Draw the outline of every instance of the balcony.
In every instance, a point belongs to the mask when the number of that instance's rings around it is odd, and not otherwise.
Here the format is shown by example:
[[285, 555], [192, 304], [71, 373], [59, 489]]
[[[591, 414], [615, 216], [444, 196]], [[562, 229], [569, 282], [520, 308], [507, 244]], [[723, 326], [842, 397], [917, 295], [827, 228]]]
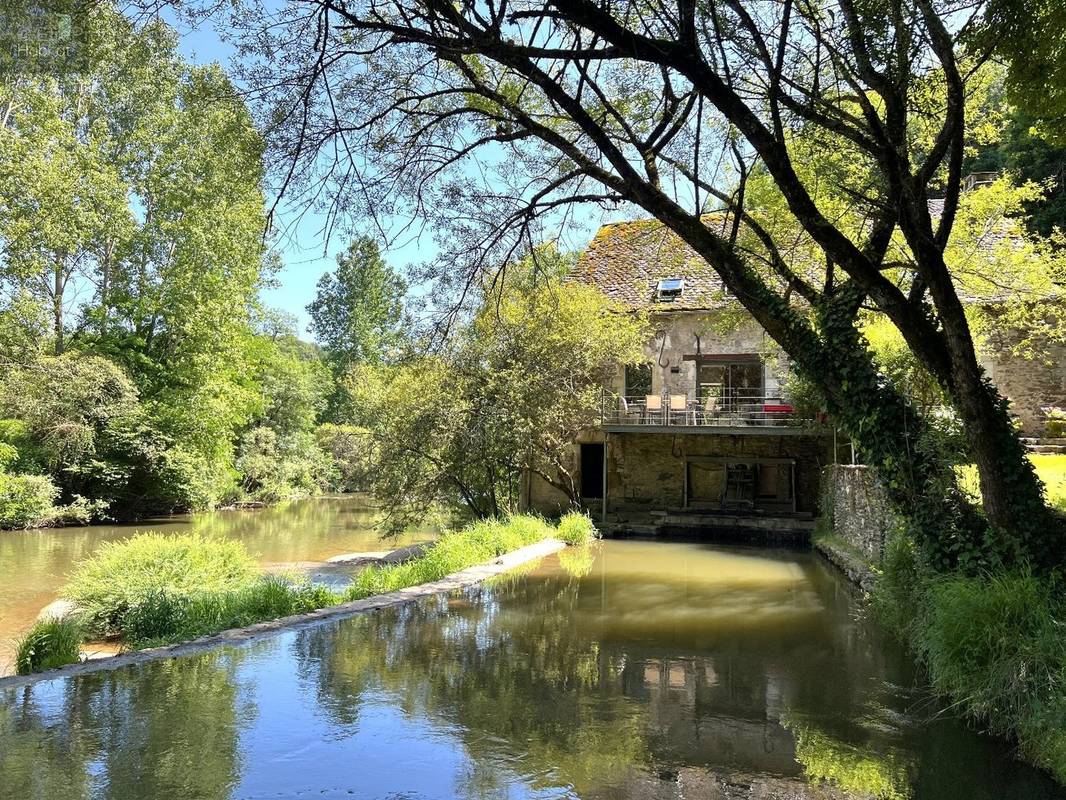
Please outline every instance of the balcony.
[[601, 427], [608, 432], [652, 432], [758, 435], [789, 435], [830, 433], [824, 414], [802, 414], [797, 412], [789, 402], [778, 394], [769, 394], [760, 389], [739, 389], [730, 389], [696, 400], [680, 394], [628, 396], [604, 392], [601, 413]]

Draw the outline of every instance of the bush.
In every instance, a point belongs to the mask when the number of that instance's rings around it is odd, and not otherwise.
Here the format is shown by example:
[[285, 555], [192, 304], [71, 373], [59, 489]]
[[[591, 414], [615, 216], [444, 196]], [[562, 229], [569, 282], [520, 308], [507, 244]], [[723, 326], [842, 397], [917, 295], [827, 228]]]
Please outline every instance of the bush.
[[0, 471], [0, 528], [22, 528], [42, 526], [51, 523], [56, 509], [54, 502], [58, 495], [59, 490], [48, 477], [41, 475], [13, 475]]
[[90, 626], [95, 633], [108, 634], [118, 632], [121, 618], [134, 606], [161, 592], [176, 597], [241, 589], [255, 581], [258, 573], [257, 566], [241, 542], [190, 535], [165, 536], [157, 533], [144, 533], [121, 542], [103, 544], [93, 557], [79, 564], [63, 594], [85, 610]]
[[586, 514], [575, 512], [569, 512], [561, 518], [557, 527], [556, 537], [570, 545], [575, 546], [585, 544], [598, 537], [598, 532], [591, 520]]
[[17, 674], [24, 675], [54, 668], [80, 661], [81, 625], [76, 620], [48, 620], [39, 622], [17, 643], [15, 667]]
[[[344, 596], [348, 600], [355, 600], [437, 580], [451, 573], [497, 557], [503, 554], [554, 536], [563, 537], [561, 522], [558, 530], [541, 518], [529, 515], [516, 515], [504, 520], [487, 520], [476, 522], [459, 531], [445, 534], [419, 558], [403, 564], [378, 567], [372, 566], [362, 571]], [[587, 541], [595, 531], [587, 517], [579, 514], [568, 514], [564, 519], [567, 526], [567, 535], [579, 542]]]

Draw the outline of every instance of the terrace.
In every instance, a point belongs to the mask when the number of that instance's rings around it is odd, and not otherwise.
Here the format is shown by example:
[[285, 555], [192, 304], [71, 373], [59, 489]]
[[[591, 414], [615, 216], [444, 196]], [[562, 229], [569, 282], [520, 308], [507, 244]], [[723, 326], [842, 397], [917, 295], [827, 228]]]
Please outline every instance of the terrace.
[[801, 435], [829, 431], [823, 414], [801, 414], [779, 393], [768, 393], [761, 389], [729, 388], [721, 387], [708, 391], [708, 387], [702, 386], [699, 398], [693, 398], [686, 394], [671, 394], [623, 395], [605, 391], [603, 395], [600, 424], [606, 432], [660, 432], [697, 434], [776, 435]]

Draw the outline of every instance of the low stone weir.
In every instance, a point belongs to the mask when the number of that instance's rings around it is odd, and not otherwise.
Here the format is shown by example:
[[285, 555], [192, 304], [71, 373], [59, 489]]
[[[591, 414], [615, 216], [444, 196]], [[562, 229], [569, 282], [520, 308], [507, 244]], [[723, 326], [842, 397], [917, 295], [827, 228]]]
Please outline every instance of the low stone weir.
[[303, 614], [290, 616], [225, 631], [185, 642], [121, 654], [72, 664], [48, 671], [22, 676], [0, 677], [0, 690], [106, 670], [110, 670], [157, 660], [179, 657], [226, 645], [237, 645], [261, 639], [277, 633], [342, 619], [359, 614], [408, 603], [427, 596], [446, 593], [474, 585], [528, 562], [550, 555], [566, 547], [565, 543], [556, 539], [547, 539], [500, 556], [493, 560], [448, 575], [440, 580], [325, 608]]

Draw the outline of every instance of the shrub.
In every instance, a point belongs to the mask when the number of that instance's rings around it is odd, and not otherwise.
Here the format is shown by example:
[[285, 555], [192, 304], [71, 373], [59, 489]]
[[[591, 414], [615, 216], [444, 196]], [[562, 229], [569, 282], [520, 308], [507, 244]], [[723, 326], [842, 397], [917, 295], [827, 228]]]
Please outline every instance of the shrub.
[[588, 543], [598, 537], [598, 532], [591, 520], [586, 514], [575, 512], [569, 512], [561, 518], [557, 527], [556, 537], [570, 545], [574, 546]]
[[[541, 518], [529, 515], [515, 515], [506, 520], [485, 520], [476, 522], [459, 531], [445, 534], [419, 558], [403, 564], [368, 568], [362, 571], [345, 594], [346, 599], [355, 600], [407, 587], [437, 580], [451, 573], [547, 538], [559, 535], [558, 531]], [[569, 522], [575, 536], [582, 523]]]
[[59, 493], [57, 488], [48, 477], [41, 475], [16, 475], [0, 472], [0, 528], [20, 528], [33, 527], [50, 524], [56, 509], [54, 502]]
[[17, 674], [24, 675], [54, 668], [80, 661], [81, 625], [76, 620], [66, 619], [64, 620], [47, 620], [36, 623], [26, 635], [17, 643], [15, 667]]
[[340, 598], [328, 589], [305, 582], [292, 583], [279, 576], [262, 577], [246, 586], [235, 590], [178, 595], [163, 591], [152, 592], [126, 610], [119, 622], [123, 641], [131, 647], [142, 648], [196, 638], [224, 630], [311, 611], [338, 603]]
[[144, 533], [124, 541], [104, 544], [92, 558], [79, 564], [63, 594], [84, 609], [93, 632], [107, 634], [118, 631], [121, 619], [131, 607], [160, 592], [176, 597], [195, 594], [236, 590], [253, 582], [257, 576], [257, 565], [240, 542], [189, 535], [166, 536], [156, 533]]

